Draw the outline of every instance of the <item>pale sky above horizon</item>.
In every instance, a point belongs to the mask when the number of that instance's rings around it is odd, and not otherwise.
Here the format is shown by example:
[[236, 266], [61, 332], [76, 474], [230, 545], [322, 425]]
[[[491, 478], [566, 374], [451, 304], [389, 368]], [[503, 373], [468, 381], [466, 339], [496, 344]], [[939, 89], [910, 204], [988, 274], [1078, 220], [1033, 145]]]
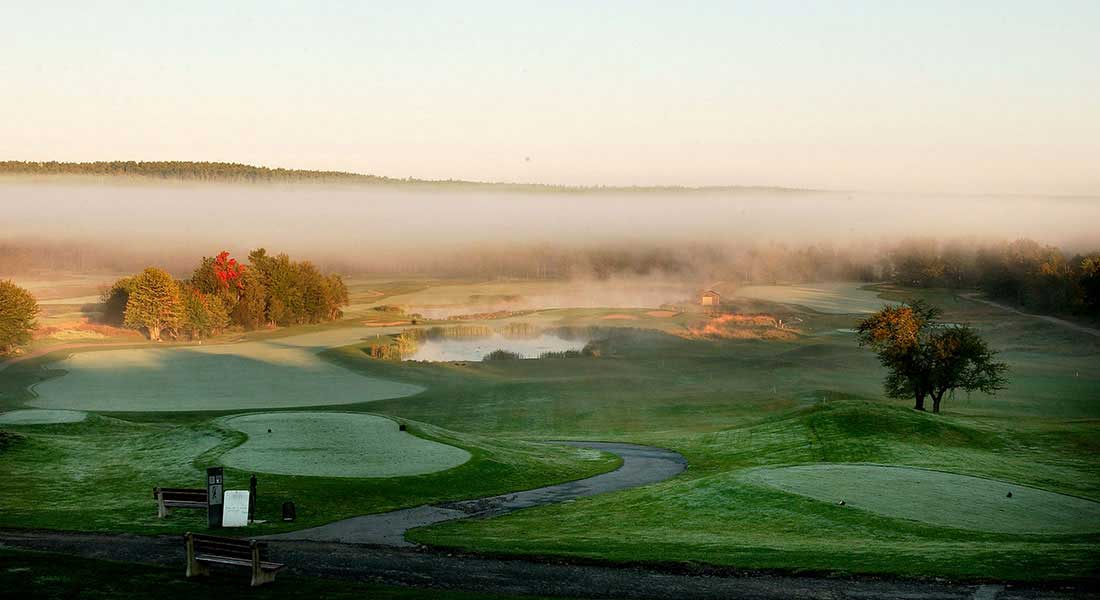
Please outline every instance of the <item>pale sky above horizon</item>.
[[761, 185], [885, 191], [1100, 194], [1100, 2], [1096, 1], [865, 2], [342, 2], [0, 3], [0, 86], [0, 160], [208, 160], [417, 177], [594, 185]]

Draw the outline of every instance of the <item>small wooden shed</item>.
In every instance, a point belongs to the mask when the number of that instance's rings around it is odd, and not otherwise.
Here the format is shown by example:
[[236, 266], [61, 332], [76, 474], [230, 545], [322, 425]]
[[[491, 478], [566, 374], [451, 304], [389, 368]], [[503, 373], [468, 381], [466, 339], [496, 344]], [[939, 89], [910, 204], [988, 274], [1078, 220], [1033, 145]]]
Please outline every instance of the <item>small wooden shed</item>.
[[707, 307], [715, 307], [720, 305], [720, 294], [712, 290], [706, 290], [701, 295], [700, 305]]

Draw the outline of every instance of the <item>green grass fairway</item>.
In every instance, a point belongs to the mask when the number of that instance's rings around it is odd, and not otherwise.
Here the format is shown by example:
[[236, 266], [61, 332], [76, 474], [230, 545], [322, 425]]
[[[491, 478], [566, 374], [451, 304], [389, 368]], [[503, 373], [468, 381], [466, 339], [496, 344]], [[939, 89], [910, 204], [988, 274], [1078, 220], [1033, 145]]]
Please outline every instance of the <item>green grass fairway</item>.
[[1001, 481], [923, 469], [862, 464], [819, 464], [750, 470], [743, 476], [746, 482], [771, 486], [789, 492], [832, 503], [843, 501], [851, 508], [865, 510], [888, 517], [918, 521], [942, 526], [993, 532], [1014, 533], [1068, 534], [1100, 531], [1100, 503]]
[[87, 413], [79, 411], [36, 409], [28, 409], [26, 410], [18, 410], [0, 413], [0, 424], [11, 425], [54, 424], [79, 422], [87, 419]]
[[[883, 367], [848, 332], [860, 317], [726, 295], [724, 306], [748, 313], [764, 312], [797, 324], [799, 333], [787, 339], [698, 339], [683, 335], [700, 312], [655, 319], [644, 310], [581, 308], [547, 310], [483, 324], [523, 321], [537, 327], [597, 327], [603, 355], [567, 359], [444, 363], [392, 362], [369, 359], [364, 338], [396, 330], [338, 324], [248, 333], [247, 342], [215, 346], [154, 346], [144, 355], [197, 363], [134, 365], [125, 372], [178, 370], [171, 380], [142, 375], [99, 383], [119, 389], [85, 389], [71, 381], [67, 398], [98, 397], [117, 407], [130, 397], [178, 397], [182, 406], [205, 407], [318, 405], [309, 412], [368, 412], [406, 423], [413, 435], [470, 452], [470, 461], [440, 472], [391, 478], [313, 477], [260, 473], [259, 518], [274, 519], [240, 535], [263, 535], [396, 508], [504, 493], [582, 477], [614, 468], [615, 460], [537, 440], [601, 440], [655, 445], [682, 453], [690, 463], [683, 475], [661, 483], [494, 518], [450, 523], [411, 532], [413, 541], [496, 554], [527, 554], [599, 560], [716, 564], [741, 569], [773, 569], [969, 579], [1057, 580], [1099, 577], [1100, 536], [1093, 513], [1064, 517], [1081, 527], [1029, 531], [1041, 508], [1013, 515], [1007, 530], [971, 529], [862, 510], [858, 497], [846, 494], [847, 507], [751, 482], [745, 477], [755, 469], [860, 463], [911, 467], [1014, 483], [1014, 502], [1043, 489], [1060, 503], [1063, 495], [1100, 502], [1100, 339], [968, 300], [949, 291], [901, 289], [880, 285], [847, 290], [872, 297], [870, 308], [918, 295], [943, 308], [946, 322], [973, 324], [1010, 365], [1010, 386], [996, 396], [961, 393], [945, 398], [942, 416], [914, 412], [909, 401], [882, 398]], [[166, 520], [154, 517], [151, 486], [199, 486], [206, 466], [219, 464], [249, 437], [225, 424], [232, 410], [170, 413], [149, 401], [147, 410], [109, 418], [91, 413], [85, 422], [64, 424], [2, 425], [0, 526], [176, 534], [203, 525], [199, 511], [177, 511]], [[509, 293], [528, 297], [550, 295], [554, 282], [457, 287], [426, 281], [362, 283], [362, 300], [423, 292], [425, 305]], [[0, 373], [0, 410], [15, 410], [42, 399], [29, 394], [88, 373], [64, 375], [56, 354], [18, 362]], [[350, 394], [381, 380], [424, 390], [414, 395], [339, 405], [342, 395], [325, 392], [330, 379]], [[299, 521], [288, 525], [273, 517], [288, 498], [297, 502]], [[227, 486], [243, 490], [251, 470], [226, 468]], [[244, 398], [233, 398], [233, 377], [242, 377]], [[212, 390], [225, 392], [219, 403], [200, 396]], [[604, 320], [612, 312], [638, 318]]]
[[397, 423], [387, 418], [363, 414], [324, 412], [278, 412], [237, 416], [223, 419], [222, 423], [247, 435], [248, 441], [223, 455], [221, 463], [242, 470], [291, 475], [340, 477], [397, 477], [437, 472], [458, 466], [470, 460], [471, 454], [456, 447], [420, 438], [399, 430]]
[[26, 403], [41, 408], [121, 412], [144, 411], [200, 411], [292, 407], [347, 404], [412, 395], [423, 390], [419, 386], [360, 376], [321, 360], [316, 355], [317, 350], [333, 344], [358, 342], [368, 330], [362, 328], [343, 328], [290, 337], [233, 344], [182, 347], [119, 349], [77, 353], [51, 366], [68, 371], [65, 375], [46, 380], [34, 386], [36, 396]]
[[880, 309], [886, 302], [878, 296], [877, 292], [864, 288], [867, 284], [855, 282], [833, 282], [831, 283], [792, 285], [770, 285], [747, 286], [736, 289], [734, 296], [777, 303], [799, 305], [825, 314], [867, 314]]

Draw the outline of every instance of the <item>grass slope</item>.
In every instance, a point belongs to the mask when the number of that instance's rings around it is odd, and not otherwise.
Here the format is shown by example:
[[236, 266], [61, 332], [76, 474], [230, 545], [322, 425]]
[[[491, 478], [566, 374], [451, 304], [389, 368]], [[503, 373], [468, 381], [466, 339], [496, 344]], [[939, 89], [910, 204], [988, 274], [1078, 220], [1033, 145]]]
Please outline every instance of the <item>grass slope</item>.
[[766, 465], [817, 464], [823, 461], [899, 463], [1000, 478], [1077, 495], [1100, 498], [1100, 476], [1084, 445], [1071, 455], [1035, 448], [1040, 436], [988, 431], [983, 426], [952, 417], [935, 417], [900, 408], [855, 401], [839, 401], [799, 410], [781, 418], [715, 433], [678, 436], [667, 443], [687, 456], [692, 465], [683, 477], [644, 488], [527, 511], [492, 520], [459, 522], [411, 532], [415, 541], [495, 553], [549, 554], [626, 561], [704, 562], [744, 568], [941, 576], [957, 578], [1055, 579], [1095, 577], [1100, 534], [1036, 535], [976, 532], [887, 517], [746, 482], [741, 475], [745, 469]]

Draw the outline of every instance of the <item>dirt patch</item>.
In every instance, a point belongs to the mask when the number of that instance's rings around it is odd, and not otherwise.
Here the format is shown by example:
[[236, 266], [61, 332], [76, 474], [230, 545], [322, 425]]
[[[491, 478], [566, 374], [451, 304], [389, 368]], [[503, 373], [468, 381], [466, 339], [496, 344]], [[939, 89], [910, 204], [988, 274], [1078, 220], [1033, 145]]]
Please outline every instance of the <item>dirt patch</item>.
[[697, 337], [727, 339], [748, 339], [789, 340], [797, 337], [799, 330], [790, 327], [774, 316], [765, 314], [723, 314], [701, 324], [689, 328], [688, 337]]
[[648, 316], [656, 318], [666, 318], [675, 316], [680, 313], [675, 311], [663, 310], [655, 310], [644, 313]]
[[603, 320], [636, 320], [639, 318], [637, 316], [624, 314], [610, 314], [602, 317]]
[[34, 335], [35, 339], [50, 338], [69, 341], [74, 341], [120, 337], [127, 337], [137, 339], [143, 339], [142, 335], [134, 330], [121, 328], [85, 321], [78, 321], [41, 326], [36, 330]]

